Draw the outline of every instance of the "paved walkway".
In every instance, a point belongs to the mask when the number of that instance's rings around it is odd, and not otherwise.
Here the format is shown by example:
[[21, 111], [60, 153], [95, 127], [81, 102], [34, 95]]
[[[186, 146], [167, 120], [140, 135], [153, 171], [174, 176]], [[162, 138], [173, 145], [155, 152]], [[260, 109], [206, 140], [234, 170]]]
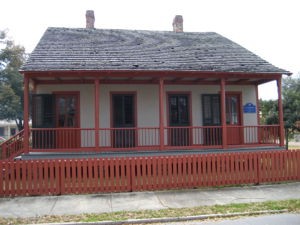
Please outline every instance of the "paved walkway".
[[32, 217], [46, 215], [62, 215], [64, 214], [71, 215], [83, 213], [99, 213], [121, 211], [137, 210], [175, 208], [191, 207], [209, 205], [236, 203], [259, 202], [271, 200], [300, 199], [300, 182], [294, 183], [239, 187], [214, 188], [170, 191], [142, 192], [102, 194], [82, 195], [49, 196], [29, 197], [4, 198], [0, 198], [0, 217]]

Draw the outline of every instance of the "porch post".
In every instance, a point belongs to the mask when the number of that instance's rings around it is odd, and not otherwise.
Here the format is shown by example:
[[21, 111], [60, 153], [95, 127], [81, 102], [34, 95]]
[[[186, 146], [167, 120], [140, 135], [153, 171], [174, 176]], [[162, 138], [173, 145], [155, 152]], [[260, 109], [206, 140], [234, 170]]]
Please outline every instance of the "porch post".
[[258, 143], [261, 143], [261, 135], [260, 120], [260, 113], [259, 115], [260, 109], [259, 97], [258, 88], [258, 84], [256, 84], [255, 89], [256, 87], [255, 91], [256, 89], [256, 105], [257, 121], [257, 135]]
[[226, 101], [225, 84], [225, 79], [223, 78], [221, 78], [220, 87], [221, 85], [221, 115], [222, 133], [222, 138], [223, 148], [226, 149], [227, 147], [227, 134], [226, 117]]
[[163, 150], [164, 148], [164, 106], [163, 102], [164, 88], [164, 82], [163, 78], [160, 78], [159, 81], [159, 119], [160, 141], [160, 150]]
[[30, 133], [29, 126], [29, 78], [27, 74], [24, 74], [24, 116], [23, 114], [24, 120], [24, 153], [29, 153], [29, 131]]
[[260, 125], [260, 116], [259, 111], [260, 107], [259, 100], [258, 85], [257, 83], [255, 87], [256, 95], [256, 106], [257, 120], [257, 125]]
[[99, 151], [99, 119], [99, 79], [95, 79], [94, 84], [95, 82], [94, 99], [94, 103], [95, 111], [94, 109], [95, 125], [95, 147], [96, 151]]
[[278, 97], [278, 101], [279, 119], [279, 123], [280, 131], [279, 129], [280, 141], [280, 146], [283, 147], [284, 145], [284, 127], [283, 114], [282, 97], [282, 79], [280, 76], [277, 80]]

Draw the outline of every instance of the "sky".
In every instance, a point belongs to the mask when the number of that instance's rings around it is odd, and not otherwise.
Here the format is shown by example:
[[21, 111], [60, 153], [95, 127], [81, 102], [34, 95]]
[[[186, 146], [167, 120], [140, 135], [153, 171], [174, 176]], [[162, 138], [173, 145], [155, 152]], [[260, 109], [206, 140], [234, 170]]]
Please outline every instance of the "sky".
[[[25, 47], [27, 54], [32, 51], [45, 31], [49, 27], [72, 27], [76, 28], [85, 27], [85, 10], [95, 10], [95, 27], [109, 29], [159, 30], [172, 30], [172, 21], [175, 15], [183, 15], [185, 32], [205, 32], [210, 31], [218, 33], [241, 45], [276, 66], [289, 71], [296, 75], [300, 72], [300, 0], [294, 0], [170, 0], [53, 0], [0, 0], [0, 30], [7, 30], [10, 37], [17, 43]], [[259, 97], [265, 99], [274, 99], [278, 98], [276, 83], [272, 82], [259, 86]]]

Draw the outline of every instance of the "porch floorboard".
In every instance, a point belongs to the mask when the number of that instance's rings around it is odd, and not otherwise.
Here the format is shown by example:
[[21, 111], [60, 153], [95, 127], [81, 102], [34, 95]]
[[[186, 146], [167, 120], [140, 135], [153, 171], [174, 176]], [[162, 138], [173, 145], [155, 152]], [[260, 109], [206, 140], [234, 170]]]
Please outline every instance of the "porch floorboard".
[[71, 159], [77, 158], [75, 159], [96, 158], [104, 158], [127, 157], [141, 157], [164, 156], [188, 155], [195, 154], [215, 154], [226, 153], [245, 152], [268, 151], [276, 151], [285, 150], [285, 147], [273, 146], [264, 146], [262, 147], [255, 147], [239, 148], [217, 149], [198, 149], [188, 150], [190, 149], [184, 150], [166, 150], [160, 151], [162, 150], [140, 151], [127, 151], [129, 150], [124, 151], [120, 150], [121, 151], [105, 152], [30, 152], [27, 154], [23, 154], [15, 158], [15, 160], [38, 160], [42, 159], [46, 160], [51, 159]]

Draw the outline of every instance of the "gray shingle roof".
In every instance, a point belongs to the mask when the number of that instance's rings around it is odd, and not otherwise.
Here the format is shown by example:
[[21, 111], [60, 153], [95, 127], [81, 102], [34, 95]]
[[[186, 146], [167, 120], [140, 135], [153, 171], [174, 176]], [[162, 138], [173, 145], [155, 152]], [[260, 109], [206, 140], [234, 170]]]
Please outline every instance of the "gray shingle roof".
[[276, 73], [283, 74], [288, 72], [272, 65], [246, 49], [226, 38], [216, 33], [210, 32], [201, 33], [187, 32], [179, 33], [164, 31], [147, 31], [127, 30], [59, 28], [48, 28], [28, 60], [22, 68], [23, 71], [56, 71], [85, 70], [137, 70], [184, 71], [206, 71], [229, 72], [266, 73]]

